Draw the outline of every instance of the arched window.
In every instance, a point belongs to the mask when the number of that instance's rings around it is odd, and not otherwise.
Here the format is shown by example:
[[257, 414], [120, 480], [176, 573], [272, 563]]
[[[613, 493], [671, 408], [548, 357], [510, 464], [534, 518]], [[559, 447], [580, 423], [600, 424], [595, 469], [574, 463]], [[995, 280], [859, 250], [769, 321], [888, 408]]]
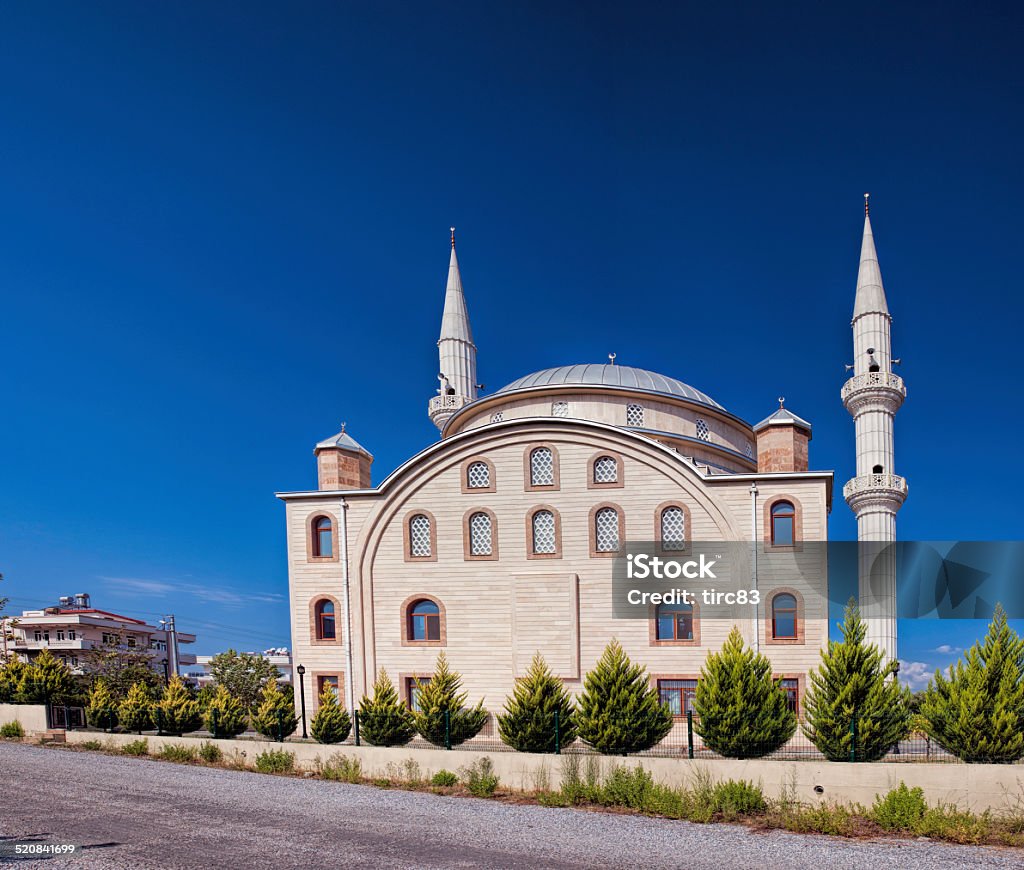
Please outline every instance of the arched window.
[[490, 469], [487, 463], [482, 461], [474, 461], [469, 464], [467, 468], [467, 487], [473, 489], [486, 489], [490, 487]]
[[534, 512], [531, 519], [531, 547], [533, 555], [546, 555], [555, 554], [557, 550], [556, 519], [552, 510], [541, 509]]
[[656, 611], [656, 639], [660, 641], [688, 641], [694, 639], [693, 624], [693, 606], [684, 604], [661, 604]]
[[315, 620], [316, 640], [335, 640], [337, 636], [336, 631], [336, 616], [334, 603], [327, 599], [321, 599], [316, 603], [314, 612]]
[[618, 479], [618, 462], [613, 456], [601, 456], [594, 461], [593, 466], [593, 482], [597, 484], [610, 483], [615, 483]]
[[333, 524], [331, 518], [326, 516], [319, 516], [313, 522], [313, 557], [318, 558], [333, 558]]
[[530, 453], [530, 477], [531, 487], [554, 486], [555, 480], [554, 459], [552, 450], [547, 447], [536, 447]]
[[619, 515], [617, 510], [611, 507], [603, 507], [596, 512], [594, 520], [595, 551], [603, 553], [616, 552], [620, 549], [620, 538]]
[[798, 624], [797, 601], [795, 596], [789, 593], [779, 593], [773, 597], [771, 606], [772, 634], [772, 639], [798, 639]]
[[786, 501], [779, 501], [771, 506], [771, 542], [773, 546], [793, 546], [795, 542], [795, 509], [793, 503]]
[[503, 418], [503, 411], [498, 411], [491, 415], [490, 422], [495, 423], [502, 422]]
[[470, 555], [477, 556], [487, 556], [492, 554], [493, 538], [492, 518], [488, 513], [480, 511], [472, 514], [469, 520]]
[[409, 519], [409, 552], [412, 557], [424, 558], [432, 556], [432, 538], [431, 519], [424, 514], [416, 514]]
[[662, 550], [671, 551], [680, 551], [686, 548], [685, 514], [681, 506], [671, 505], [662, 509], [660, 517], [660, 540]]
[[697, 419], [696, 424], [696, 432], [697, 438], [703, 441], [710, 441], [710, 431], [707, 422], [703, 419]]
[[626, 411], [626, 425], [632, 427], [642, 427], [644, 424], [644, 408], [638, 404], [628, 404]]
[[552, 403], [551, 412], [553, 417], [558, 417], [567, 418], [569, 415], [569, 406], [567, 401], [556, 401]]
[[440, 609], [436, 603], [427, 599], [423, 599], [416, 602], [408, 609], [408, 640], [414, 642], [441, 641], [441, 620]]

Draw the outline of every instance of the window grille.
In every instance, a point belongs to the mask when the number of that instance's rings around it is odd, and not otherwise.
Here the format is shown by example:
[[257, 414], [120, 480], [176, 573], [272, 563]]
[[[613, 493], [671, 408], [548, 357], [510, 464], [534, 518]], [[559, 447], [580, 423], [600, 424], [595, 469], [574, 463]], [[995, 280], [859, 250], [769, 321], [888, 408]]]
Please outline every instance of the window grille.
[[599, 510], [595, 518], [596, 548], [598, 552], [613, 552], [618, 551], [620, 546], [619, 535], [619, 515], [615, 509], [606, 507]]
[[595, 483], [615, 483], [618, 479], [618, 462], [612, 457], [608, 456], [604, 456], [597, 459], [594, 464], [593, 477]]
[[488, 488], [490, 485], [490, 470], [488, 464], [479, 460], [470, 464], [467, 471], [467, 482], [469, 488]]
[[413, 517], [410, 522], [410, 545], [411, 555], [415, 557], [432, 556], [430, 519], [421, 513]]
[[683, 550], [685, 546], [685, 515], [683, 510], [676, 506], [671, 506], [664, 509], [661, 514], [660, 526], [662, 550]]
[[476, 556], [488, 555], [492, 554], [492, 521], [489, 514], [481, 512], [472, 514], [469, 521], [470, 529], [470, 554]]
[[532, 546], [534, 554], [552, 554], [556, 552], [555, 520], [552, 512], [547, 510], [540, 510], [533, 513], [532, 524]]
[[531, 450], [530, 459], [531, 486], [554, 486], [554, 465], [553, 454], [550, 448], [542, 447]]

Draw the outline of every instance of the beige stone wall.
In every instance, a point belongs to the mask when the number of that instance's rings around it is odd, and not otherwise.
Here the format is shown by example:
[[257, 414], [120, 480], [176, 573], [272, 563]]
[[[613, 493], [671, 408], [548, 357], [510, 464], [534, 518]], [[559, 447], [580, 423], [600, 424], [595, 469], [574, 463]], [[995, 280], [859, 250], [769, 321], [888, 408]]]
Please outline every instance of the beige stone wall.
[[[750, 480], [705, 479], [678, 456], [640, 436], [564, 421], [525, 422], [484, 429], [446, 441], [389, 480], [383, 494], [346, 497], [354, 661], [353, 688], [357, 700], [383, 666], [401, 690], [403, 677], [430, 673], [440, 648], [403, 643], [402, 604], [420, 594], [438, 599], [445, 609], [445, 651], [453, 667], [462, 672], [471, 700], [483, 697], [489, 709], [498, 711], [536, 649], [540, 649], [574, 692], [612, 637], [620, 639], [630, 656], [647, 666], [653, 677], [696, 676], [707, 651], [719, 648], [732, 624], [724, 620], [702, 620], [698, 646], [652, 645], [650, 621], [611, 618], [611, 558], [591, 555], [591, 511], [597, 504], [612, 503], [624, 513], [625, 540], [650, 541], [655, 538], [656, 508], [668, 500], [683, 503], [690, 511], [692, 540], [751, 540]], [[344, 645], [318, 642], [311, 639], [310, 603], [319, 595], [342, 601], [341, 546], [331, 560], [314, 560], [308, 556], [309, 524], [321, 511], [340, 519], [341, 498], [326, 496], [289, 501], [287, 511], [294, 662], [306, 665], [307, 703], [313, 708], [317, 674], [344, 674]], [[804, 603], [802, 643], [768, 644], [763, 608], [757, 636], [781, 676], [800, 676], [816, 663], [828, 629], [823, 597], [827, 572], [820, 549], [794, 553], [809, 580], [790, 583]], [[826, 520], [826, 477], [798, 479], [759, 478], [756, 539], [764, 541], [764, 505], [784, 496], [798, 504], [803, 537], [824, 540]], [[557, 558], [528, 558], [529, 510], [541, 504], [559, 512], [562, 544]], [[467, 560], [464, 521], [477, 508], [492, 512], [496, 525], [497, 560]], [[436, 524], [436, 559], [407, 561], [405, 522], [415, 511], [429, 512]], [[538, 443], [550, 444], [558, 453], [558, 489], [529, 490], [525, 455]], [[609, 451], [622, 458], [622, 486], [596, 489], [589, 485], [588, 466], [595, 456]], [[467, 459], [486, 457], [494, 469], [493, 492], [464, 491], [461, 478]], [[740, 625], [750, 642], [755, 638], [753, 611]], [[338, 608], [339, 642], [343, 636], [343, 613]]]
[[46, 705], [0, 704], [0, 725], [16, 722], [20, 723], [27, 734], [41, 733], [47, 730]]

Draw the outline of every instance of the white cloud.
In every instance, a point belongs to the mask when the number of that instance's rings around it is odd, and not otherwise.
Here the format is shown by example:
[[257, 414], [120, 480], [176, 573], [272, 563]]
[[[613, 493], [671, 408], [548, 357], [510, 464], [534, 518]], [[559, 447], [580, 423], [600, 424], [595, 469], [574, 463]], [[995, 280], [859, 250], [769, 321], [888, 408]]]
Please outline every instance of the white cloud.
[[168, 581], [126, 577], [102, 577], [98, 578], [105, 582], [108, 586], [125, 594], [143, 595], [165, 597], [172, 595], [196, 598], [202, 602], [237, 606], [249, 603], [281, 603], [284, 599], [282, 595], [275, 593], [248, 593], [235, 590], [225, 586], [213, 586], [181, 581]]
[[914, 691], [924, 689], [932, 678], [935, 668], [927, 663], [923, 662], [910, 662], [901, 659], [899, 677], [901, 683]]
[[934, 652], [945, 655], [955, 654], [961, 652], [962, 648], [953, 646], [949, 644], [942, 644], [935, 649]]

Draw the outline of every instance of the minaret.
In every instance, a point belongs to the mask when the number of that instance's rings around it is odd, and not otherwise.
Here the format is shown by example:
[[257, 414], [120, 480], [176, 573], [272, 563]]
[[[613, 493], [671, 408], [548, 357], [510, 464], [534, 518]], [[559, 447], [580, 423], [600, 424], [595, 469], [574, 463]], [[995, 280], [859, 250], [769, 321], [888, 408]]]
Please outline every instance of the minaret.
[[867, 624], [867, 639], [881, 648], [889, 658], [897, 658], [896, 615], [896, 564], [894, 548], [887, 545], [896, 541], [896, 515], [907, 495], [907, 481], [894, 473], [894, 417], [907, 395], [903, 380], [892, 372], [893, 361], [891, 349], [891, 320], [882, 283], [869, 214], [868, 197], [865, 193], [865, 220], [852, 325], [854, 352], [853, 374], [840, 391], [844, 405], [854, 419], [856, 443], [856, 476], [844, 486], [844, 497], [858, 519], [859, 605]]
[[473, 342], [469, 319], [455, 247], [455, 228], [451, 227], [451, 253], [440, 336], [438, 343], [440, 364], [438, 378], [439, 384], [438, 395], [431, 399], [428, 406], [428, 413], [432, 422], [441, 430], [449, 418], [461, 407], [477, 398], [477, 387], [476, 347]]

